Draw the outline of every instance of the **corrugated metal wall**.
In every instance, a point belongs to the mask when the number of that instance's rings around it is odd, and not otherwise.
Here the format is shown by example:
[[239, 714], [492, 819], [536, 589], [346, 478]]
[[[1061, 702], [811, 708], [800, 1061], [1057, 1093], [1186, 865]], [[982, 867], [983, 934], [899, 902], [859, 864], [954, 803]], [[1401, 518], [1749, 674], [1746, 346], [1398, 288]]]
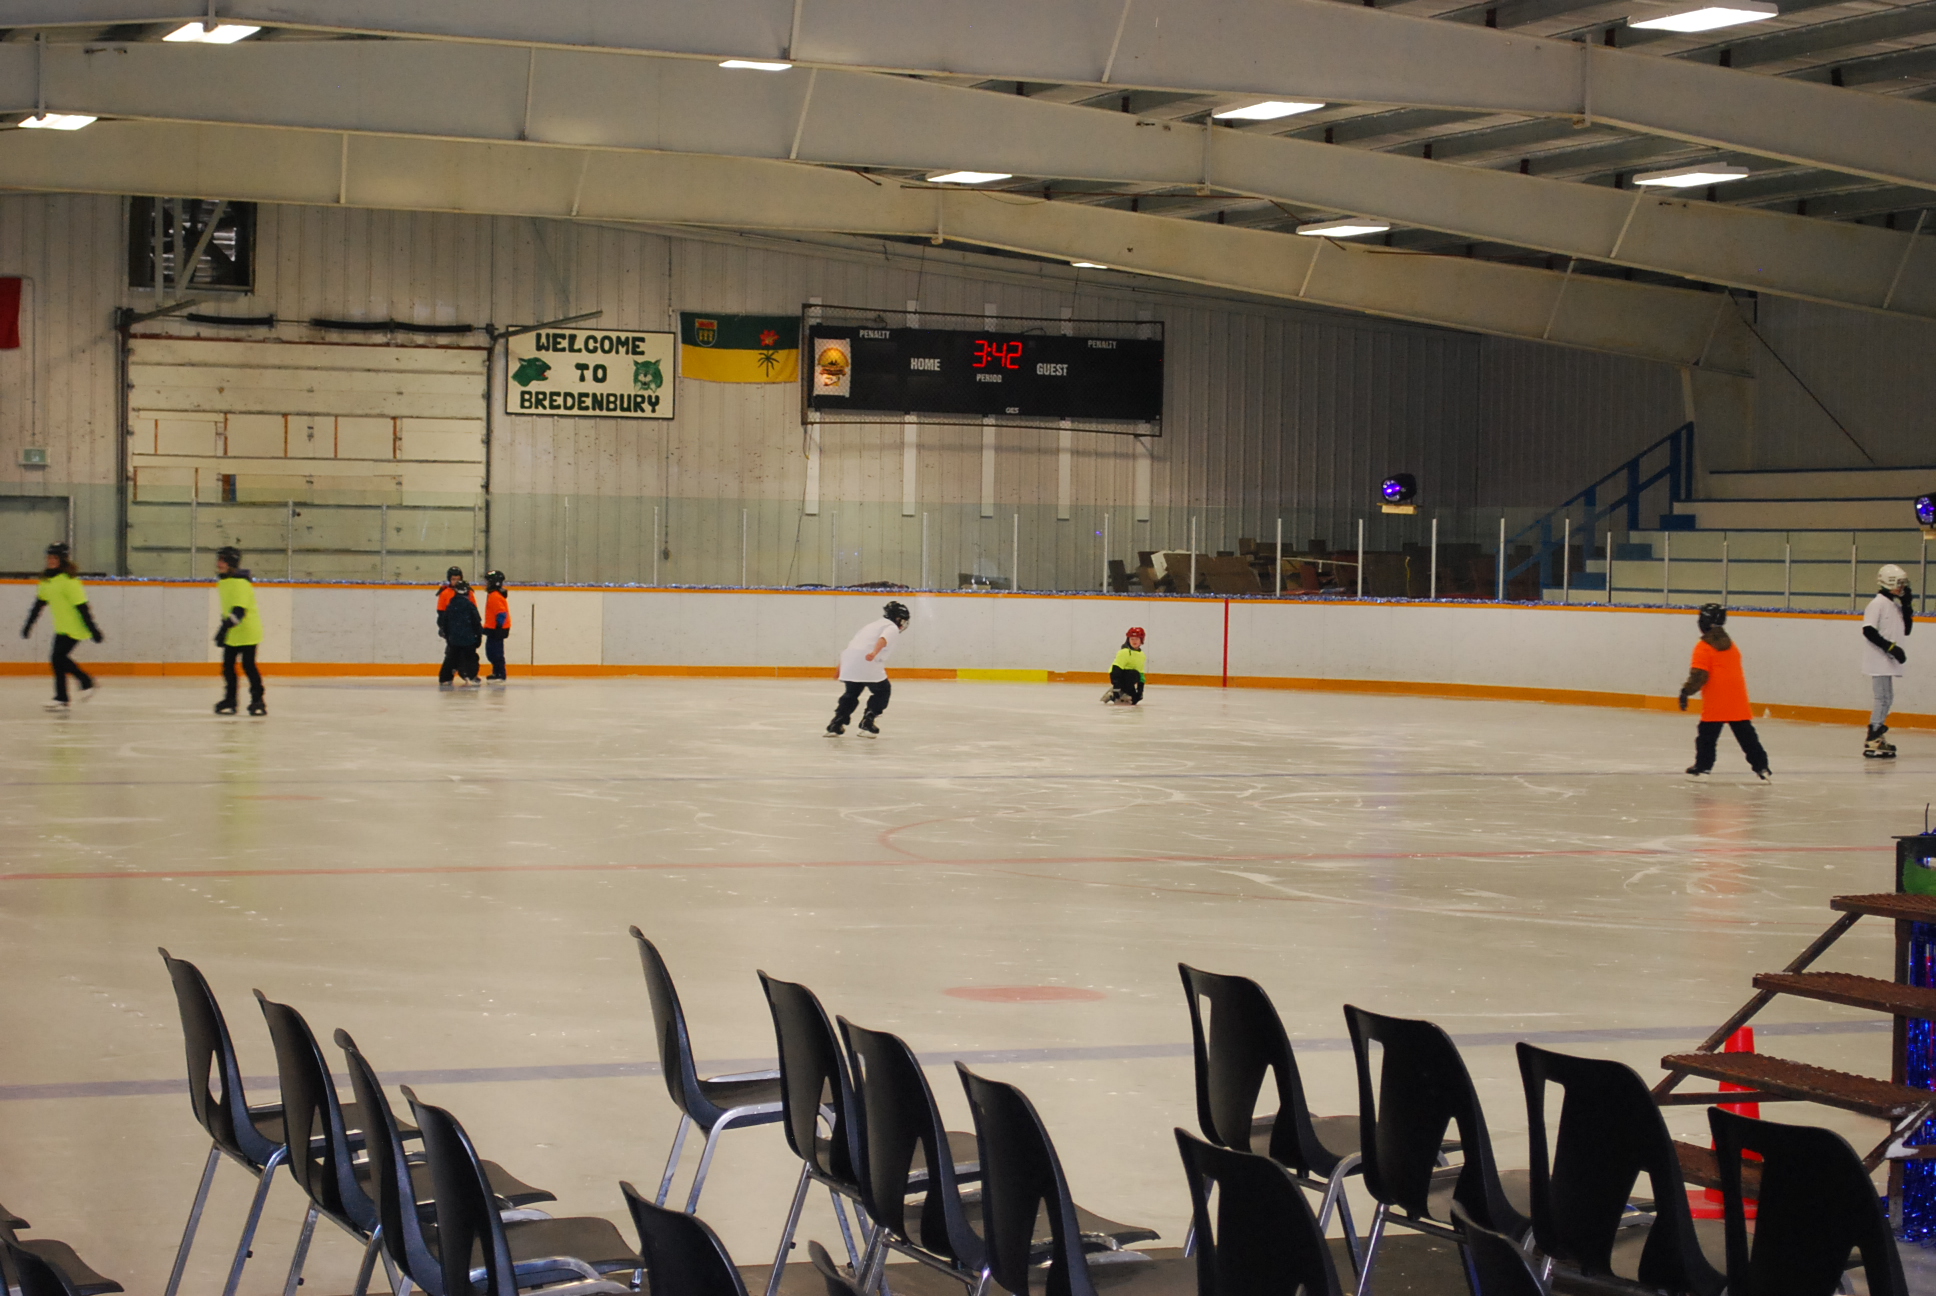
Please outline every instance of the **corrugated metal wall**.
[[[679, 310], [795, 312], [807, 301], [977, 315], [1148, 318], [1164, 324], [1168, 343], [1166, 419], [1151, 449], [1148, 521], [1137, 521], [1135, 444], [1129, 437], [1074, 433], [1068, 519], [1057, 519], [1058, 449], [1054, 431], [998, 430], [993, 517], [983, 517], [981, 428], [919, 426], [918, 508], [903, 516], [900, 426], [825, 428], [819, 512], [805, 511], [807, 463], [795, 387], [680, 382], [678, 419], [669, 423], [495, 415], [490, 491], [490, 560], [520, 580], [736, 582], [781, 583], [876, 580], [953, 582], [959, 572], [1019, 578], [1024, 586], [1094, 587], [1107, 557], [1187, 544], [1194, 521], [1200, 550], [1235, 549], [1240, 535], [1269, 540], [1280, 517], [1290, 546], [1318, 537], [1346, 547], [1384, 473], [1414, 471], [1452, 539], [1490, 534], [1489, 509], [1551, 504], [1680, 421], [1678, 377], [1667, 368], [1335, 313], [1050, 278], [1031, 262], [941, 257], [898, 246], [873, 257], [723, 237], [709, 240], [567, 222], [268, 206], [259, 215], [258, 292], [203, 308], [283, 318], [283, 336], [326, 338], [300, 322], [315, 316], [510, 325], [602, 310], [592, 327], [672, 329]], [[152, 305], [151, 294], [124, 289], [122, 199], [18, 195], [0, 197], [0, 272], [34, 276], [29, 348], [0, 358], [0, 493], [73, 488], [90, 499], [82, 539], [95, 554], [113, 550], [114, 307]], [[1428, 521], [1369, 515], [1373, 547], [1424, 538]], [[16, 464], [31, 425], [57, 455], [43, 479]], [[212, 331], [172, 322], [166, 331], [186, 336]]]
[[1475, 488], [1487, 504], [1550, 508], [1687, 421], [1680, 376], [1676, 367], [1491, 337], [1482, 340], [1480, 355], [1480, 461], [1497, 480]]
[[1756, 328], [1762, 339], [1795, 372], [1793, 377], [1764, 347], [1757, 347], [1756, 364], [1758, 379], [1754, 441], [1747, 468], [1870, 467], [1857, 443], [1881, 466], [1936, 466], [1936, 324], [1765, 296], [1757, 303]]

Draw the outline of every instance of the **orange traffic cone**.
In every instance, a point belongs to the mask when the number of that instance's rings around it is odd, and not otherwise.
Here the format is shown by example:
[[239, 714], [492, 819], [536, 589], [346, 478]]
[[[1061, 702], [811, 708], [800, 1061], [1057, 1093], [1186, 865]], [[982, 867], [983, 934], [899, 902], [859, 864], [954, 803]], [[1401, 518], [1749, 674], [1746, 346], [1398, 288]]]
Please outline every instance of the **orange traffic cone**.
[[[1690, 1189], [1690, 1208], [1693, 1219], [1720, 1219], [1724, 1217], [1724, 1194], [1717, 1188], [1701, 1189], [1698, 1199]], [[1754, 1032], [1752, 1026], [1744, 1026], [1733, 1033], [1724, 1044], [1722, 1053], [1751, 1053], [1755, 1051]], [[1756, 1102], [1718, 1104], [1723, 1110], [1755, 1119], [1760, 1119], [1760, 1104]], [[1722, 1081], [1718, 1088], [1724, 1092], [1749, 1092], [1753, 1087]], [[1745, 1218], [1754, 1219], [1756, 1215], [1755, 1205], [1748, 1201], [1744, 1206]]]

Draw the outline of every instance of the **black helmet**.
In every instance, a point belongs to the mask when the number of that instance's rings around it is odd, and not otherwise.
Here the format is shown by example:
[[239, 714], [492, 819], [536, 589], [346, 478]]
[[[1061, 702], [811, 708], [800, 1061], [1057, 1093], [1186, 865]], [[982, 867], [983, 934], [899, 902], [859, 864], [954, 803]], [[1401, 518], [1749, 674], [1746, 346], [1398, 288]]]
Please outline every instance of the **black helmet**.
[[1700, 606], [1698, 614], [1698, 622], [1701, 632], [1705, 633], [1711, 629], [1725, 624], [1727, 617], [1727, 609], [1718, 603], [1710, 603]]
[[447, 581], [454, 580], [460, 580], [463, 576], [463, 572], [461, 568], [453, 565], [447, 569], [446, 577]]
[[70, 548], [65, 542], [56, 542], [47, 546], [45, 555], [59, 558], [64, 562], [70, 558]]
[[883, 608], [883, 614], [885, 618], [895, 623], [897, 627], [904, 629], [911, 619], [910, 611], [904, 604], [898, 601], [890, 601]]
[[499, 570], [491, 570], [484, 573], [488, 589], [501, 590], [505, 583], [506, 578], [503, 572]]
[[242, 552], [237, 546], [223, 546], [216, 553], [216, 560], [227, 564], [232, 568], [240, 568], [242, 561]]

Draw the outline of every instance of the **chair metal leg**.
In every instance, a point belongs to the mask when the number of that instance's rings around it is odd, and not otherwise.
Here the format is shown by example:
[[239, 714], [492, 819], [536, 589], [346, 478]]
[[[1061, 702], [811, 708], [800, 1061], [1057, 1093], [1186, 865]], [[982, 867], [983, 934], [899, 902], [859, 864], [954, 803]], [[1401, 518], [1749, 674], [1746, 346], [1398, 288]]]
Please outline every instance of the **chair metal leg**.
[[810, 1182], [807, 1164], [803, 1161], [800, 1176], [776, 1254], [765, 1296], [777, 1296], [783, 1274], [783, 1270], [801, 1214]]
[[1369, 1233], [1357, 1284], [1356, 1296], [1368, 1296], [1375, 1258], [1386, 1228], [1390, 1207], [1381, 1201], [1375, 1212], [1371, 1229]]
[[307, 1254], [319, 1215], [319, 1209], [312, 1203], [306, 1212], [284, 1287], [283, 1296], [294, 1296], [301, 1281], [301, 1274], [306, 1262]]
[[693, 1123], [690, 1117], [682, 1113], [654, 1204], [663, 1207], [670, 1190], [686, 1136]]
[[1343, 1184], [1340, 1184], [1337, 1206], [1350, 1260], [1355, 1274], [1361, 1269], [1364, 1261], [1363, 1250], [1363, 1242], [1356, 1234], [1348, 1196]]
[[1351, 1217], [1346, 1185], [1349, 1173], [1361, 1163], [1361, 1156], [1354, 1154], [1347, 1157], [1336, 1166], [1326, 1183], [1326, 1188], [1317, 1218], [1320, 1231], [1327, 1230], [1334, 1207], [1340, 1213], [1347, 1249], [1355, 1274], [1361, 1267], [1358, 1242]]
[[214, 1174], [221, 1155], [220, 1147], [212, 1144], [186, 1224], [167, 1286], [165, 1296], [176, 1296], [184, 1273], [188, 1258], [211, 1187]]
[[[841, 1193], [829, 1187], [833, 1208], [853, 1270], [857, 1275], [860, 1270], [860, 1255], [856, 1248]], [[855, 1213], [859, 1216], [858, 1207]]]
[[721, 1137], [729, 1125], [729, 1120], [722, 1120], [706, 1134], [701, 1156], [684, 1213], [694, 1214]]
[[352, 1296], [367, 1296], [377, 1258], [381, 1252], [382, 1240], [382, 1232], [380, 1224], [373, 1232], [364, 1252]]
[[250, 1257], [253, 1241], [275, 1173], [287, 1157], [287, 1147], [276, 1148], [260, 1172], [257, 1187], [223, 1292], [223, 1296], [235, 1296], [246, 1260]]
[[986, 1296], [992, 1281], [992, 1272], [988, 1267], [984, 1267], [981, 1272], [978, 1281], [973, 1290], [972, 1296]]

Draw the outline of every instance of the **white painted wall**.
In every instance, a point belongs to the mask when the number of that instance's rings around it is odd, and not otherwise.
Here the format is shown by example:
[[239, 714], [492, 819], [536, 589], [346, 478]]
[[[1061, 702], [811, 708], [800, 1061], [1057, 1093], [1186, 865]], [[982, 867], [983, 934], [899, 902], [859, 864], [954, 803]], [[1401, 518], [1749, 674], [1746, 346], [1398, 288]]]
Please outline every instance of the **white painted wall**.
[[[1085, 596], [911, 594], [914, 622], [893, 661], [899, 668], [1105, 671], [1129, 624], [1145, 627], [1153, 674], [1213, 676], [1223, 673], [1227, 608], [1229, 672], [1233, 677], [1395, 681], [1672, 696], [1684, 676], [1697, 633], [1692, 611], [1405, 603], [1328, 603]], [[529, 665], [534, 642], [542, 666], [830, 667], [853, 631], [879, 613], [884, 594], [513, 589], [509, 661]], [[330, 587], [261, 583], [257, 591], [266, 626], [264, 661], [376, 666], [435, 663], [442, 655], [434, 627], [434, 590], [426, 587]], [[1751, 694], [1757, 703], [1866, 709], [1870, 686], [1861, 671], [1859, 618], [1832, 614], [1737, 613], [1729, 624], [1745, 656]], [[108, 642], [82, 648], [83, 660], [120, 663], [198, 663], [220, 658], [210, 643], [217, 617], [213, 586], [102, 581], [89, 584], [90, 599]], [[1936, 630], [1928, 659], [1912, 638], [1910, 670], [1896, 693], [1899, 712], [1936, 715]], [[43, 660], [50, 631], [45, 617], [30, 641], [0, 636], [0, 662]], [[3, 582], [0, 597], [23, 616], [34, 595], [30, 582]]]

